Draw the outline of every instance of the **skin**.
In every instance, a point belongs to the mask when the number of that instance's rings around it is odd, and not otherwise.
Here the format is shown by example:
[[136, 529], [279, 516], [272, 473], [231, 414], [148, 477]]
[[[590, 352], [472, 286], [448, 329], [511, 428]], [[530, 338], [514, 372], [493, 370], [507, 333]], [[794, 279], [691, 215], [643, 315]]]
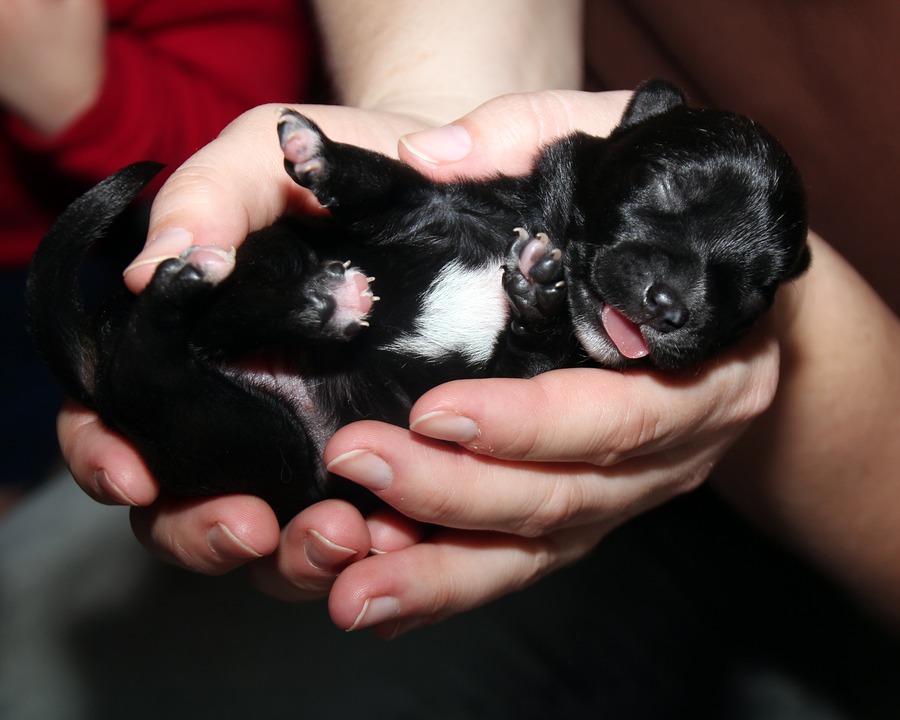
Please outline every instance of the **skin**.
[[15, 113], [40, 132], [50, 136], [65, 127], [95, 102], [101, 88], [105, 66], [106, 15], [103, 0], [3, 0], [0, 4], [0, 104]]
[[[131, 504], [135, 533], [159, 558], [214, 575], [249, 563], [252, 580], [264, 591], [290, 601], [328, 595], [331, 618], [341, 628], [373, 627], [387, 637], [465, 610], [532, 583], [561, 565], [578, 560], [618, 524], [703, 482], [718, 464], [717, 483], [723, 493], [774, 535], [810, 556], [889, 622], [900, 624], [900, 570], [895, 562], [900, 518], [896, 406], [900, 383], [898, 322], [856, 273], [817, 236], [811, 236], [815, 266], [780, 295], [774, 313], [738, 347], [695, 373], [663, 377], [647, 372], [560, 370], [529, 380], [459, 381], [432, 390], [414, 405], [409, 429], [361, 422], [338, 431], [325, 450], [334, 470], [370, 487], [394, 509], [365, 519], [344, 502], [326, 501], [303, 511], [280, 532], [272, 512], [257, 498], [234, 496], [187, 502], [158, 498], [158, 488], [129, 444], [104, 429], [94, 415], [69, 403], [59, 416], [60, 442], [74, 476], [84, 490], [100, 501]], [[335, 138], [382, 150], [440, 178], [526, 169], [535, 147], [575, 128], [605, 135], [616, 122], [628, 95], [549, 91], [502, 96], [478, 107], [478, 92], [513, 92], [562, 84], [556, 77], [535, 75], [524, 85], [498, 68], [489, 89], [438, 97], [429, 92], [441, 67], [451, 67], [460, 46], [423, 43], [422, 52], [443, 54], [423, 80], [412, 70], [409, 87], [400, 72], [379, 74], [374, 59], [390, 45], [384, 34], [344, 37], [369, 63], [346, 60], [343, 101], [364, 109], [299, 107]], [[136, 292], [147, 283], [155, 262], [191, 244], [237, 245], [249, 229], [266, 225], [286, 210], [309, 210], [312, 200], [284, 174], [274, 133], [275, 106], [248, 112], [174, 174], [154, 203], [149, 244], [125, 279]], [[489, 8], [459, 5], [460, 18], [442, 18], [444, 31], [467, 18], [491, 23]], [[367, 3], [323, 3], [323, 25], [330, 36], [327, 4], [365, 13]], [[415, 33], [388, 37], [407, 53], [415, 51]], [[432, 127], [474, 107], [450, 129]], [[383, 91], [362, 82], [371, 68]], [[443, 526], [425, 536], [420, 521]], [[577, 43], [552, 45], [557, 54]], [[578, 37], [573, 12], [568, 31]], [[534, 43], [535, 54], [551, 44]]]

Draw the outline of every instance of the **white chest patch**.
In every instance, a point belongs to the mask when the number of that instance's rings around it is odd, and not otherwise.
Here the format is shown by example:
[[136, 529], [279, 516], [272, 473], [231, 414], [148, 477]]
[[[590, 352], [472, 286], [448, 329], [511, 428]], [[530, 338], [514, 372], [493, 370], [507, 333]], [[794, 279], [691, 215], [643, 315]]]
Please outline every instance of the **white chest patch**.
[[502, 272], [499, 259], [495, 263], [477, 268], [468, 268], [457, 262], [450, 263], [427, 290], [422, 302], [422, 311], [416, 321], [414, 330], [399, 337], [387, 345], [386, 349], [428, 360], [441, 358], [451, 353], [458, 353], [471, 363], [480, 364], [487, 362], [492, 356], [497, 339], [506, 324], [508, 316], [508, 301], [502, 286]]

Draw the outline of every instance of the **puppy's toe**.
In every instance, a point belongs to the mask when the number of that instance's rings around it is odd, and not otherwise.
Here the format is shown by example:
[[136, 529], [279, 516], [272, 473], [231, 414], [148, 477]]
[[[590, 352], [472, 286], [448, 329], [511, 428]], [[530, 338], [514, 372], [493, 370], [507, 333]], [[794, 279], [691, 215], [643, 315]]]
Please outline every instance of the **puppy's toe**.
[[544, 285], [556, 285], [562, 281], [563, 273], [562, 252], [559, 248], [555, 247], [546, 233], [539, 233], [533, 236], [522, 228], [515, 228], [516, 238], [511, 246], [510, 253], [515, 261], [518, 270], [528, 281]]
[[183, 252], [180, 258], [201, 271], [206, 282], [217, 285], [234, 271], [236, 252], [234, 247], [227, 251], [214, 246], [192, 246]]
[[311, 188], [322, 179], [325, 173], [325, 162], [323, 154], [323, 144], [321, 132], [311, 121], [292, 110], [284, 110], [278, 123], [278, 131], [280, 143], [285, 157], [285, 167], [292, 178], [300, 185]]

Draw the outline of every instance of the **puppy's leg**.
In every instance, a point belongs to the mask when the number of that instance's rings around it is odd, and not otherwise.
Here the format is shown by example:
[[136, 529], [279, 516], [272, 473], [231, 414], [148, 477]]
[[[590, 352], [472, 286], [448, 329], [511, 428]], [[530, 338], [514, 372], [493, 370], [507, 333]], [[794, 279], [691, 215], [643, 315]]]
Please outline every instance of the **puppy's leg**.
[[285, 167], [288, 173], [298, 184], [311, 190], [322, 205], [330, 209], [335, 217], [351, 224], [357, 221], [365, 220], [388, 210], [422, 204], [432, 182], [403, 163], [376, 152], [330, 140], [314, 122], [292, 110], [285, 110], [278, 123], [279, 138], [285, 157]]
[[[233, 273], [218, 285], [214, 299], [203, 310], [202, 322], [195, 323], [195, 342], [212, 355], [224, 353], [232, 355], [262, 347], [301, 347], [324, 342], [349, 340], [364, 328], [375, 301], [366, 272], [324, 254], [340, 253], [338, 238], [324, 228], [314, 228], [298, 220], [281, 222], [248, 238], [238, 253]], [[306, 244], [315, 240], [323, 249], [319, 254]]]
[[533, 236], [522, 228], [516, 228], [516, 235], [509, 248], [503, 270], [503, 285], [511, 307], [511, 320], [507, 334], [505, 351], [500, 351], [495, 359], [494, 369], [498, 374], [513, 375], [532, 375], [564, 364], [571, 354], [572, 346], [567, 340], [568, 330], [563, 254], [543, 232]]
[[[126, 435], [136, 446], [153, 474], [167, 491], [180, 495], [204, 495], [239, 492], [258, 495], [270, 503], [282, 521], [325, 494], [325, 475], [310, 424], [305, 416], [267, 391], [265, 385], [283, 383], [276, 363], [257, 362], [256, 381], [241, 369], [241, 358], [222, 358], [223, 347], [204, 345], [212, 340], [200, 330], [224, 285], [234, 278], [237, 270], [224, 279], [193, 263], [190, 252], [183, 257], [162, 262], [146, 290], [140, 296], [104, 362], [100, 413], [105, 423]], [[236, 332], [247, 343], [252, 335]]]

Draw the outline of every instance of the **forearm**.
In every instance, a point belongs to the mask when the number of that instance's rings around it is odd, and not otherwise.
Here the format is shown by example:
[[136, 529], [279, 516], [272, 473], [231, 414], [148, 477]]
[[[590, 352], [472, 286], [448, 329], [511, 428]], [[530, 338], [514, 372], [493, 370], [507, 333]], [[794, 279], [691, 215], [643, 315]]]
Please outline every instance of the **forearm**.
[[[63, 75], [93, 76], [99, 85], [90, 92], [80, 92], [88, 102], [73, 114], [59, 92], [46, 85], [31, 87], [30, 109], [12, 106], [7, 128], [19, 146], [52, 160], [53, 170], [84, 179], [100, 179], [130, 161], [149, 157], [176, 167], [195, 149], [206, 144], [242, 111], [264, 102], [295, 100], [306, 84], [310, 39], [309, 24], [292, 0], [256, 0], [251, 7], [245, 0], [209, 0], [187, 4], [174, 0], [159, 0], [154, 3], [135, 4], [133, 11], [113, 16], [101, 26], [105, 37], [97, 43], [103, 66], [95, 73], [73, 71]], [[64, 47], [49, 67], [85, 65], [84, 51]], [[65, 120], [56, 126], [39, 121], [41, 107], [49, 119]], [[76, 87], [74, 79], [62, 84]]]
[[900, 405], [900, 323], [858, 275], [829, 248], [819, 241], [815, 242], [813, 270], [793, 288], [787, 288], [779, 309], [787, 320], [782, 338], [782, 379], [774, 405], [739, 442], [716, 476], [719, 488], [768, 531], [792, 545], [842, 581], [865, 602], [900, 628]]
[[87, 0], [80, 2], [48, 2], [44, 0], [0, 2], [0, 111], [6, 110], [44, 134], [57, 133], [92, 104], [101, 91], [105, 66], [104, 45], [106, 34], [106, 9], [102, 0]]
[[580, 86], [582, 62], [581, 1], [561, 0], [552, 3], [541, 0], [460, 0], [450, 3], [433, 0], [393, 0], [375, 3], [364, 0], [316, 0], [315, 7], [324, 40], [326, 56], [339, 102], [357, 107], [406, 112], [436, 123], [450, 122], [492, 97], [506, 93]]

